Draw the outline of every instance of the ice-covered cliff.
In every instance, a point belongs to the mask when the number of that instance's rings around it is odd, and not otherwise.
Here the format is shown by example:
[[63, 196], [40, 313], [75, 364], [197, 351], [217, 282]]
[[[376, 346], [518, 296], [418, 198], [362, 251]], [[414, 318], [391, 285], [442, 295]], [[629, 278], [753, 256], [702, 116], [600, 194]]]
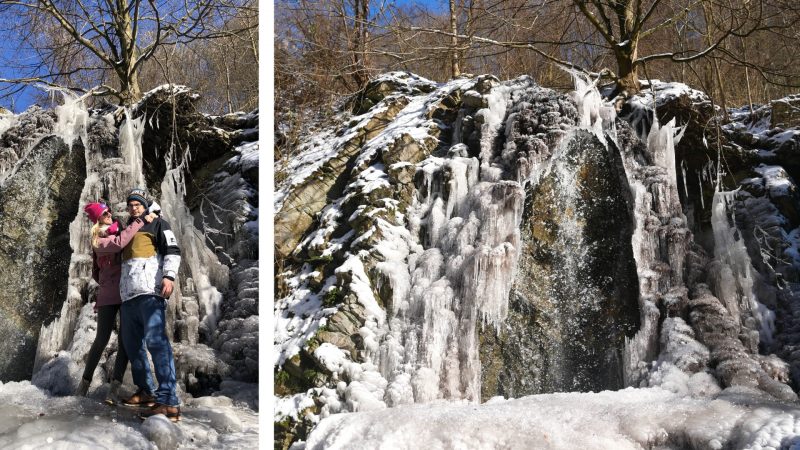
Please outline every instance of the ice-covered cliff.
[[[275, 191], [276, 282], [275, 321], [276, 446], [301, 439], [321, 419], [337, 413], [372, 411], [439, 400], [480, 402], [496, 396], [513, 397], [554, 392], [616, 390], [631, 387], [692, 395], [709, 402], [731, 389], [780, 403], [795, 401], [800, 374], [794, 367], [796, 338], [792, 316], [797, 281], [794, 234], [797, 199], [792, 156], [798, 148], [796, 128], [767, 131], [771, 108], [736, 113], [728, 124], [705, 95], [682, 84], [654, 82], [624, 104], [619, 114], [589, 82], [578, 79], [575, 92], [564, 94], [540, 87], [528, 77], [502, 82], [490, 76], [464, 77], [440, 85], [407, 73], [386, 73], [349, 101], [337, 124], [307, 138], [297, 156], [280, 168], [287, 176]], [[347, 433], [344, 429], [328, 426], [326, 432]], [[319, 435], [314, 442], [337, 442]]]
[[[85, 203], [107, 198], [116, 217], [126, 220], [125, 195], [133, 186], [146, 187], [173, 228], [183, 255], [175, 292], [167, 304], [167, 332], [173, 343], [180, 395], [189, 406], [202, 397], [223, 391], [251, 413], [258, 408], [255, 392], [258, 379], [258, 111], [217, 116], [204, 115], [193, 107], [199, 95], [182, 86], [163, 86], [147, 93], [139, 103], [126, 109], [109, 106], [88, 110], [83, 99], [66, 92], [54, 94], [62, 103], [52, 111], [34, 107], [17, 116], [2, 116], [0, 180], [0, 231], [3, 235], [3, 277], [0, 302], [4, 324], [0, 356], [0, 380], [4, 393], [11, 394], [17, 381], [22, 392], [29, 381], [49, 396], [71, 395], [79, 379], [97, 327], [92, 305], [96, 284], [91, 278], [90, 223], [82, 212]], [[104, 396], [118, 344], [115, 332], [94, 374], [88, 397]], [[200, 440], [214, 446], [224, 427]], [[254, 420], [247, 419], [251, 424], [244, 442], [252, 442], [257, 432]], [[135, 390], [127, 371], [123, 391]], [[15, 424], [23, 426], [27, 417], [23, 413]], [[37, 398], [36, 403], [52, 404]]]

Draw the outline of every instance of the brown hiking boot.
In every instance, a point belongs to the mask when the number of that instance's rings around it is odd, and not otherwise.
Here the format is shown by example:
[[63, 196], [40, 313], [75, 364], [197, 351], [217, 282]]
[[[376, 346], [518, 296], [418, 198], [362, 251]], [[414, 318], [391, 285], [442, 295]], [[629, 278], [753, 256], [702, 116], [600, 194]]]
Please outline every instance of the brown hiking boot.
[[127, 399], [123, 400], [123, 404], [130, 406], [146, 407], [150, 407], [155, 405], [155, 400], [153, 396], [140, 388], [137, 392]]
[[159, 403], [155, 403], [155, 404], [145, 411], [139, 414], [139, 418], [143, 420], [147, 418], [155, 415], [162, 414], [168, 418], [171, 422], [177, 422], [181, 420], [181, 415], [180, 406], [171, 406]]

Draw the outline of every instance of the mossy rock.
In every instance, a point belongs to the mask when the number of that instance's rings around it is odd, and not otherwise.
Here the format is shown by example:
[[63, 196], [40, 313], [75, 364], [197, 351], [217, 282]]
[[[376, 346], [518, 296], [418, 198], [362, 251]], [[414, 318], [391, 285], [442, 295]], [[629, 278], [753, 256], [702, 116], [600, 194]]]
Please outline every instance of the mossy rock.
[[334, 314], [328, 318], [326, 326], [327, 330], [340, 333], [344, 335], [350, 336], [357, 333], [360, 328], [365, 322], [365, 310], [363, 306], [358, 303], [349, 302], [345, 298], [345, 304]]
[[356, 360], [356, 344], [353, 338], [357, 333], [352, 335], [348, 335], [332, 331], [319, 331], [316, 336], [320, 342], [332, 344], [342, 350], [349, 352], [352, 360]]
[[300, 412], [300, 419], [296, 420], [288, 416], [282, 420], [274, 422], [274, 446], [275, 450], [288, 450], [294, 442], [307, 440], [308, 435], [315, 425], [315, 423], [311, 418], [312, 414], [319, 414], [319, 407], [312, 407]]
[[[318, 371], [323, 370], [318, 367], [316, 361], [310, 357], [308, 351], [304, 350], [285, 362], [283, 366], [275, 375], [277, 377], [280, 373], [281, 379], [281, 389], [283, 389], [284, 395], [287, 395], [305, 392], [315, 386], [310, 379], [306, 376], [306, 372], [311, 371]], [[316, 345], [313, 343], [307, 343], [307, 345]], [[278, 381], [276, 377], [276, 387]]]
[[328, 307], [332, 307], [337, 305], [341, 303], [344, 299], [341, 289], [337, 287], [333, 287], [324, 294], [322, 300], [323, 306]]
[[287, 396], [301, 392], [305, 392], [309, 389], [309, 385], [307, 383], [303, 383], [300, 379], [291, 375], [285, 370], [276, 370], [274, 377], [274, 387], [275, 395], [280, 396]]
[[429, 129], [429, 135], [420, 141], [407, 134], [401, 135], [391, 146], [388, 151], [384, 151], [381, 158], [383, 162], [387, 167], [395, 163], [406, 162], [416, 164], [428, 157], [438, 144], [438, 140], [439, 129]]

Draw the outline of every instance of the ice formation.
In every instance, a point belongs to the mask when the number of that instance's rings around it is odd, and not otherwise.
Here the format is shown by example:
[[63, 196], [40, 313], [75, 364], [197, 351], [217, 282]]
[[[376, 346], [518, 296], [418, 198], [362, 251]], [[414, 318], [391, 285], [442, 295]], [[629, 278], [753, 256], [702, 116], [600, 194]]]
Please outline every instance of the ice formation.
[[711, 285], [715, 294], [723, 303], [732, 316], [740, 319], [749, 330], [758, 330], [761, 343], [769, 344], [772, 342], [773, 328], [771, 317], [773, 313], [756, 300], [754, 293], [755, 274], [744, 241], [736, 225], [734, 214], [734, 201], [737, 191], [715, 191], [712, 203], [712, 224], [714, 236], [714, 252], [715, 262], [711, 270]]
[[[477, 113], [483, 118], [479, 158], [469, 157], [455, 145], [449, 157], [429, 156], [418, 163], [416, 170], [420, 183], [418, 194], [404, 215], [397, 217], [400, 224], [407, 220], [409, 228], [381, 219], [375, 220], [375, 229], [353, 240], [352, 247], [376, 232], [384, 237], [375, 246], [381, 257], [374, 267], [391, 290], [391, 309], [385, 312], [377, 305], [361, 254], [348, 253], [344, 263], [336, 269], [336, 275], [355, 296], [367, 313], [367, 321], [358, 331], [364, 342], [366, 363], [326, 363], [331, 371], [350, 380], [343, 392], [345, 403], [329, 398], [324, 411], [355, 410], [414, 402], [426, 402], [441, 398], [478, 400], [480, 395], [480, 363], [477, 350], [477, 328], [484, 326], [496, 327], [506, 315], [508, 294], [513, 277], [519, 238], [519, 224], [524, 194], [515, 172], [496, 152], [492, 137], [500, 131], [512, 89], [503, 86], [487, 96], [488, 106]], [[407, 132], [423, 142], [427, 135], [413, 130], [428, 130], [425, 114], [433, 103], [456, 89], [470, 89], [465, 80], [456, 80], [412, 101], [399, 113], [396, 123], [368, 142], [358, 158], [357, 167]], [[313, 251], [330, 255], [340, 244], [328, 238], [342, 217], [339, 212], [350, 196], [372, 192], [388, 167], [381, 163], [363, 168], [341, 199], [322, 212], [322, 226], [300, 245], [322, 246]], [[325, 308], [310, 317], [305, 311], [313, 312], [317, 296], [306, 292], [303, 310], [292, 306], [292, 317], [276, 319], [276, 342], [284, 342], [276, 362], [280, 364], [299, 350], [303, 341], [314, 335], [324, 321]], [[303, 293], [304, 278], [314, 274], [305, 271], [293, 279], [295, 295]], [[284, 333], [293, 329], [301, 334], [294, 339]], [[322, 290], [333, 288], [331, 279]], [[302, 326], [299, 317], [307, 317]]]
[[646, 145], [638, 146], [634, 143], [627, 152], [623, 152], [623, 161], [633, 197], [635, 224], [632, 245], [639, 278], [639, 285], [641, 324], [639, 332], [627, 343], [625, 357], [625, 376], [627, 385], [637, 385], [647, 370], [647, 363], [656, 359], [658, 348], [658, 325], [661, 314], [656, 305], [661, 297], [678, 302], [688, 294], [683, 281], [683, 271], [690, 235], [679, 199], [677, 182], [674, 143], [679, 139], [682, 131], [675, 135], [674, 120], [661, 127], [653, 112], [653, 123], [646, 136]]
[[400, 448], [478, 449], [519, 448], [556, 449], [587, 448], [613, 450], [651, 448], [682, 449], [716, 449], [727, 448], [760, 449], [790, 448], [797, 443], [797, 434], [800, 429], [800, 408], [777, 402], [756, 392], [743, 389], [728, 390], [710, 402], [707, 395], [708, 378], [696, 376], [675, 381], [671, 389], [653, 388], [587, 393], [557, 393], [513, 399], [496, 398], [479, 405], [456, 403], [442, 403], [430, 405], [407, 405], [375, 412], [337, 415], [324, 419], [305, 442], [295, 445], [295, 449]]
[[[383, 375], [390, 381], [390, 392], [413, 392], [413, 398], [403, 398], [401, 403], [430, 401], [439, 398], [478, 400], [480, 395], [480, 369], [476, 331], [479, 326], [497, 327], [506, 316], [509, 289], [513, 278], [519, 244], [519, 225], [524, 194], [515, 173], [508, 181], [501, 178], [507, 171], [493, 143], [504, 119], [512, 89], [500, 87], [487, 96], [488, 107], [477, 112], [485, 119], [481, 129], [480, 159], [454, 155], [448, 158], [430, 157], [418, 164], [423, 179], [418, 200], [407, 213], [412, 235], [417, 234], [421, 245], [411, 247], [408, 257], [408, 275], [394, 276], [395, 281], [409, 278], [409, 287], [396, 286], [406, 296], [395, 303], [389, 334], [380, 348], [384, 357], [379, 363]], [[390, 397], [392, 405], [399, 399]]]
[[[177, 333], [178, 341], [193, 346], [202, 346], [200, 333], [204, 334], [206, 343], [210, 341], [220, 318], [221, 290], [226, 290], [228, 281], [228, 269], [206, 245], [204, 234], [196, 229], [193, 217], [185, 203], [185, 166], [169, 167], [161, 186], [161, 196], [158, 200], [177, 237], [183, 253], [187, 273], [181, 278], [169, 307], [168, 317], [174, 317], [179, 328], [175, 331], [170, 323], [168, 333]], [[125, 219], [125, 195], [132, 186], [144, 186], [144, 176], [142, 172], [142, 136], [144, 129], [144, 117], [134, 118], [130, 110], [110, 112], [104, 116], [92, 118], [94, 130], [106, 128], [115, 132], [114, 119], [118, 113], [125, 117], [116, 140], [105, 142], [98, 136], [87, 137], [87, 112], [81, 100], [66, 96], [65, 104], [57, 108], [59, 120], [55, 128], [56, 132], [85, 153], [87, 174], [81, 195], [79, 209], [85, 204], [103, 198], [111, 200], [112, 210]], [[88, 245], [89, 223], [80, 210], [70, 226], [70, 244], [73, 250], [70, 263], [68, 296], [61, 308], [61, 313], [53, 322], [42, 327], [37, 352], [34, 373], [44, 366], [56, 354], [68, 355], [75, 364], [81, 366], [95, 336], [94, 313], [90, 306], [82, 307], [84, 293], [95, 285], [91, 278], [91, 250]], [[212, 368], [204, 361], [207, 357], [177, 345], [176, 352], [184, 365], [179, 371], [191, 380], [196, 370], [202, 369], [215, 376], [224, 375], [224, 363], [218, 361], [219, 370]], [[75, 386], [78, 376], [74, 368], [64, 373], [65, 364], [51, 364], [47, 370], [60, 370]], [[55, 378], [40, 373], [36, 379], [42, 388], [52, 388]], [[93, 386], [103, 384], [106, 380], [103, 362], [95, 373]], [[112, 360], [117, 338], [112, 338], [105, 360]], [[106, 149], [110, 145], [116, 145], [113, 150]], [[170, 153], [167, 160], [174, 161]]]

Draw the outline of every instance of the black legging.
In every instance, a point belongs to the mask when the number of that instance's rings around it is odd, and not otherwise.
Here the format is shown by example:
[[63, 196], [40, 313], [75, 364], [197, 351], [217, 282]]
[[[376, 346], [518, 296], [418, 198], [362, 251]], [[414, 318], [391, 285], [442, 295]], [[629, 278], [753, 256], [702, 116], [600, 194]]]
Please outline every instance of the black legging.
[[[95, 369], [108, 342], [115, 323], [116, 316], [120, 309], [120, 305], [106, 305], [98, 308], [97, 319], [97, 331], [96, 336], [88, 355], [86, 366], [83, 376], [84, 380], [91, 380]], [[118, 333], [118, 348], [112, 376], [112, 379], [121, 382], [128, 364], [128, 357], [121, 340], [121, 333]]]

